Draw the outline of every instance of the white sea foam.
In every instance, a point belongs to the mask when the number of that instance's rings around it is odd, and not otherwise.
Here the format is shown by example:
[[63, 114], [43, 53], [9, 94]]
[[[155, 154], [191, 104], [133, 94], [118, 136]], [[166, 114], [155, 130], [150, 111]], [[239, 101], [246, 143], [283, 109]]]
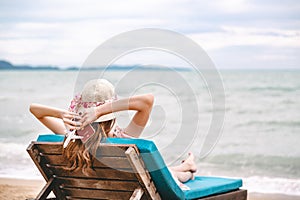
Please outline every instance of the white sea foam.
[[1, 161], [0, 170], [0, 177], [7, 178], [31, 179], [42, 179], [42, 177], [26, 151], [26, 147], [29, 145], [23, 144], [8, 142], [9, 143], [2, 142], [1, 141], [0, 146], [0, 163]]
[[248, 192], [267, 193], [274, 193], [290, 195], [295, 195], [300, 196], [300, 179], [275, 178], [254, 176], [253, 177], [243, 178], [243, 188], [248, 190]]
[[5, 159], [16, 160], [21, 160], [27, 157], [26, 152], [26, 148], [28, 145], [21, 144], [10, 142], [1, 142], [0, 145], [0, 156], [1, 160]]
[[19, 169], [16, 169], [16, 167], [11, 167], [4, 170], [0, 170], [0, 177], [3, 178], [13, 178], [18, 179], [35, 180], [42, 180], [43, 178], [37, 168], [33, 165], [28, 164], [30, 165], [27, 166], [22, 168], [20, 166]]

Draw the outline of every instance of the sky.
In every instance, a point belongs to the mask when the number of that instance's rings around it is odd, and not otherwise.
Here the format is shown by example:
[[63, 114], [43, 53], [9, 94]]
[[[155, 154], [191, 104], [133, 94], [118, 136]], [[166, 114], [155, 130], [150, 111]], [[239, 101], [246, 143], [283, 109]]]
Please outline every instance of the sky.
[[[41, 1], [31, 0], [12, 0], [8, 1], [0, 0], [0, 60], [7, 60], [15, 64], [48, 65], [63, 67], [76, 66], [81, 66], [90, 53], [99, 45], [110, 38], [123, 32], [144, 28], [156, 28], [172, 30], [188, 37], [193, 40], [204, 49], [213, 61], [218, 69], [229, 68], [249, 69], [295, 68], [300, 69], [300, 0], [209, 0], [205, 1], [197, 0], [90, 0], [83, 1], [73, 0], [45, 0]], [[129, 56], [120, 61], [121, 64], [139, 64], [166, 63], [170, 62], [175, 65], [181, 65], [181, 62], [171, 56], [156, 52], [149, 52]]]

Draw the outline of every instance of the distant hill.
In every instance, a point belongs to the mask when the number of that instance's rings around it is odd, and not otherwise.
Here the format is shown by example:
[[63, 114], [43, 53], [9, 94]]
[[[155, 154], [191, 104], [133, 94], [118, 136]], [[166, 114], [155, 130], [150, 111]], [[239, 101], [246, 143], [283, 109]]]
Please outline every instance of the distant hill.
[[58, 67], [48, 66], [35, 66], [37, 67], [26, 65], [14, 65], [7, 61], [1, 60], [0, 61], [0, 70], [59, 70], [59, 68]]
[[[0, 70], [54, 70], [69, 71], [88, 70], [103, 70], [107, 68], [103, 67], [100, 67], [102, 66], [96, 67], [87, 67], [81, 68], [76, 66], [72, 66], [67, 68], [61, 68], [53, 66], [40, 66], [20, 65], [13, 65], [13, 64], [9, 62], [4, 60], [0, 60]], [[131, 70], [135, 69], [142, 70], [169, 70], [171, 69], [166, 67], [152, 66], [139, 66], [141, 65], [125, 66], [114, 65], [108, 67], [107, 70], [116, 70], [114, 71], [123, 70]], [[191, 70], [189, 68], [185, 68], [175, 67], [174, 70], [181, 71], [187, 71]]]
[[6, 61], [0, 60], [0, 69], [10, 69], [14, 67], [12, 64]]

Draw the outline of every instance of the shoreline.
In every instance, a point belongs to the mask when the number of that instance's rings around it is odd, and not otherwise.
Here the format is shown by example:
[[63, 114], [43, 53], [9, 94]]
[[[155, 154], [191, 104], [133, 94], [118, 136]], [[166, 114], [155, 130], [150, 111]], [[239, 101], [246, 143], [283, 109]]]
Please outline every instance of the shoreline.
[[[31, 198], [35, 198], [41, 189], [42, 189], [46, 182], [43, 180], [37, 180], [9, 178], [1, 178], [0, 176], [0, 199], [6, 199], [15, 200]], [[248, 200], [283, 200], [281, 199], [290, 200], [294, 200], [299, 199], [299, 196], [295, 196], [282, 194], [270, 193], [249, 193], [249, 190], [248, 193]]]

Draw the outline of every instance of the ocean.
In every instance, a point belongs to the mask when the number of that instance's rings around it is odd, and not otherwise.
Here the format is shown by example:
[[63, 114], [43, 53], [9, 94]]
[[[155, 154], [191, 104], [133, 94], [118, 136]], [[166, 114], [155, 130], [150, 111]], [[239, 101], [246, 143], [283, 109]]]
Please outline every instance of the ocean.
[[[220, 136], [213, 141], [214, 147], [206, 157], [200, 156], [203, 140], [211, 125], [213, 104], [211, 100], [211, 92], [203, 77], [201, 78], [192, 71], [143, 70], [130, 72], [117, 70], [105, 72], [104, 77], [114, 83], [118, 92], [119, 98], [142, 93], [153, 93], [155, 97], [155, 103], [149, 123], [142, 134], [142, 138], [154, 140], [160, 150], [167, 164], [174, 165], [186, 156], [186, 152], [192, 151], [195, 155], [198, 167], [198, 175], [234, 177], [242, 178], [246, 189], [250, 192], [277, 193], [292, 195], [300, 195], [300, 70], [219, 70], [223, 82], [225, 98], [225, 118]], [[87, 71], [79, 73], [75, 71], [0, 71], [0, 107], [1, 111], [0, 120], [0, 177], [5, 177], [31, 179], [43, 179], [26, 152], [26, 147], [41, 134], [51, 133], [37, 121], [29, 111], [29, 105], [34, 102], [62, 108], [67, 108], [77, 88], [76, 84], [81, 81], [80, 77], [100, 77], [100, 71]], [[133, 111], [118, 113], [118, 123], [125, 127], [133, 113]], [[192, 130], [188, 129], [180, 130], [183, 125], [197, 128]], [[180, 143], [175, 139], [178, 134], [184, 134]], [[189, 112], [185, 112], [184, 108], [188, 108]], [[143, 82], [147, 84], [134, 85]], [[147, 82], [150, 76], [152, 81]]]

